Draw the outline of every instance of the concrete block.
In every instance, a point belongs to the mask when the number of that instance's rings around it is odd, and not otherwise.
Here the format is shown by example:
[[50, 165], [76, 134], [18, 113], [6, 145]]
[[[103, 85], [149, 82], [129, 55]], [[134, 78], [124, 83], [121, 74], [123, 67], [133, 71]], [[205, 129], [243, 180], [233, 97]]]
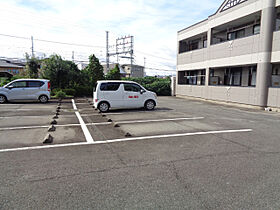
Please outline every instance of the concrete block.
[[49, 134], [47, 134], [44, 139], [43, 143], [45, 144], [50, 143], [52, 143], [54, 138]]
[[131, 137], [132, 136], [128, 131], [125, 135], [125, 137]]
[[52, 120], [50, 124], [52, 125], [56, 125], [57, 123], [56, 119], [55, 121], [54, 119], [53, 122]]
[[48, 128], [48, 132], [52, 132], [56, 130], [55, 126], [53, 125], [52, 125]]

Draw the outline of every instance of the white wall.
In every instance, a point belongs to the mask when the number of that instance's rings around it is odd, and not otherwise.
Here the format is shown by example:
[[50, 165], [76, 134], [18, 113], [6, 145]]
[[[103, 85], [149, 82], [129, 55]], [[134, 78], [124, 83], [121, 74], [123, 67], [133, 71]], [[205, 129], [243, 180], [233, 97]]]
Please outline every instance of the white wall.
[[268, 99], [268, 106], [273, 107], [275, 107], [280, 108], [280, 88], [269, 88]]

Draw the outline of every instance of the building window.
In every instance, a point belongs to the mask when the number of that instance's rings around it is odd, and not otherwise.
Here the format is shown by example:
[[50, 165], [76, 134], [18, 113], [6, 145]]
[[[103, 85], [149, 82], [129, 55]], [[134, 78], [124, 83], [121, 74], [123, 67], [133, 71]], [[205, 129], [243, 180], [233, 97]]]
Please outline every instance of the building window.
[[254, 66], [255, 67], [251, 67], [249, 70], [249, 77], [248, 86], [251, 86], [255, 87], [256, 85], [256, 67]]
[[204, 40], [203, 41], [203, 48], [207, 48], [207, 39], [206, 39]]
[[253, 33], [254, 35], [259, 34], [260, 34], [260, 25], [258, 24], [256, 25], [254, 25], [253, 29]]
[[193, 85], [197, 85], [197, 71], [186, 71], [185, 76], [187, 80], [187, 84]]
[[224, 85], [235, 86], [241, 86], [241, 80], [242, 72], [242, 68], [228, 68], [225, 70], [224, 81]]
[[240, 29], [242, 30], [233, 31], [235, 32], [230, 32], [227, 34], [227, 38], [228, 40], [232, 40], [245, 37], [245, 29]]
[[193, 85], [205, 85], [205, 69], [203, 70], [198, 70], [182, 71], [178, 72], [178, 84]]
[[277, 11], [278, 9], [276, 17], [275, 30], [278, 31], [280, 30], [280, 6], [279, 8], [278, 6]]
[[205, 85], [205, 80], [206, 70], [201, 70], [200, 81], [200, 85]]
[[198, 35], [198, 36], [183, 40], [179, 41], [179, 54], [182, 53], [199, 49], [206, 48], [207, 48], [207, 34], [205, 33]]
[[272, 72], [272, 87], [280, 87], [280, 65], [273, 65]]
[[191, 41], [189, 45], [189, 49], [190, 51], [195, 50], [199, 48], [199, 40], [193, 40], [195, 41]]

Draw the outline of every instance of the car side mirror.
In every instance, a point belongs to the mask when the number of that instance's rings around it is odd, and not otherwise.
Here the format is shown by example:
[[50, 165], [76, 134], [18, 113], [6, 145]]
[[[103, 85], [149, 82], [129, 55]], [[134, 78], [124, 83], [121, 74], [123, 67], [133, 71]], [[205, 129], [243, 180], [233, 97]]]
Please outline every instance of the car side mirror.
[[14, 87], [11, 85], [6, 87], [9, 89], [10, 90]]
[[142, 94], [146, 92], [145, 90], [141, 89], [140, 92], [140, 94]]

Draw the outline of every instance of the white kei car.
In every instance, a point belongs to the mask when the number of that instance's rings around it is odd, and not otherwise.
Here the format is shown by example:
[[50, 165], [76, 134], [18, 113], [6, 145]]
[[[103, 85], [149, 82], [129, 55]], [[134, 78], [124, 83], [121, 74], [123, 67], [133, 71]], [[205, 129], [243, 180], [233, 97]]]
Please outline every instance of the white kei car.
[[143, 107], [147, 110], [153, 110], [157, 104], [157, 97], [156, 93], [147, 90], [136, 82], [129, 81], [115, 80], [109, 81], [97, 81], [97, 85], [94, 89], [93, 97], [94, 107], [98, 109], [102, 112], [107, 112], [111, 108], [139, 108]]

